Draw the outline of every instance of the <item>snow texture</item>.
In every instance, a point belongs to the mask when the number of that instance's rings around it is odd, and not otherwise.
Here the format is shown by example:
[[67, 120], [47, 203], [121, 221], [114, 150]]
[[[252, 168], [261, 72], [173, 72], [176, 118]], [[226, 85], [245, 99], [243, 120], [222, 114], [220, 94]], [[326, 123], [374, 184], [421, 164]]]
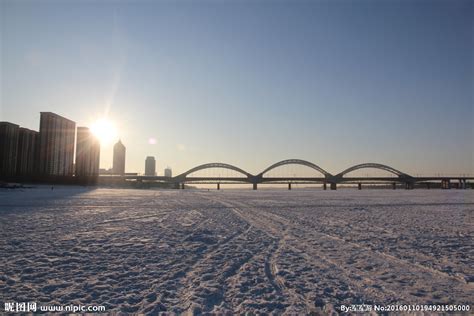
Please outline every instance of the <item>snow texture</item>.
[[163, 311], [174, 313], [243, 313], [247, 312], [287, 314], [335, 311], [340, 304], [421, 304], [442, 303], [470, 304], [474, 297], [473, 244], [474, 190], [340, 190], [336, 191], [308, 190], [233, 190], [215, 191], [185, 190], [147, 190], [63, 188], [42, 188], [0, 191], [0, 296], [3, 301], [36, 301], [40, 304], [94, 304], [106, 306], [108, 312], [157, 314]]

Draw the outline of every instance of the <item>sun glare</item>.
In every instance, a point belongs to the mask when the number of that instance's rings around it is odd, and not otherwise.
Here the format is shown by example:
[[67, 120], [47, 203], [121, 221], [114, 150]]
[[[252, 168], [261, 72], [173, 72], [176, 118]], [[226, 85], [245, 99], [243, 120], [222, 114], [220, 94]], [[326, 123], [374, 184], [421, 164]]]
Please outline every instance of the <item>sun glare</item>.
[[117, 137], [117, 129], [114, 123], [111, 121], [107, 119], [102, 118], [94, 122], [91, 126], [91, 130], [94, 135], [98, 138], [103, 145], [109, 144], [115, 141]]

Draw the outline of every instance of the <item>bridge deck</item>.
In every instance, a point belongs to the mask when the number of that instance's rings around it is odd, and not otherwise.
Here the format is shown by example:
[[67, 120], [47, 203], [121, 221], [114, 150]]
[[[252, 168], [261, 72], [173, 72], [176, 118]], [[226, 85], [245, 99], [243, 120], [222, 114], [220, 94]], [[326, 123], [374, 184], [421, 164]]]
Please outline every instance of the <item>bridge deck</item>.
[[444, 181], [448, 180], [453, 181], [474, 181], [474, 176], [445, 176], [411, 177], [379, 177], [375, 176], [355, 177], [344, 177], [340, 178], [334, 177], [217, 177], [187, 177], [183, 178], [175, 177], [153, 176], [129, 175], [124, 176], [106, 175], [101, 175], [99, 179], [120, 179], [127, 180], [150, 181], [156, 181], [172, 183], [195, 182], [201, 182], [220, 183], [227, 182], [250, 183], [275, 183], [279, 182], [284, 183], [294, 182], [311, 183], [332, 183], [354, 183], [371, 181], [372, 182], [396, 182], [400, 183], [411, 182]]

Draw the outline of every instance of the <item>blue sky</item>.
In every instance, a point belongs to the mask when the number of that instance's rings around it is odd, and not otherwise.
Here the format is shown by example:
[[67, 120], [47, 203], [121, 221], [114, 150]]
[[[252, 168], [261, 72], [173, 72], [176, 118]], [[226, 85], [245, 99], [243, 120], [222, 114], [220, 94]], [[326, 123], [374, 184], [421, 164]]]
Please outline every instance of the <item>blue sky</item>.
[[[474, 6], [472, 1], [135, 1], [7, 1], [0, 1], [1, 43], [0, 119], [38, 130], [40, 111], [52, 111], [76, 121], [78, 126], [89, 125], [97, 118], [106, 115], [120, 126], [120, 137], [127, 148], [127, 171], [143, 172], [145, 156], [156, 155], [158, 172], [170, 165], [176, 173], [202, 163], [217, 161], [232, 163], [255, 174], [276, 161], [288, 158], [299, 158], [309, 160], [334, 173], [361, 162], [382, 162], [409, 173], [474, 173], [474, 63]], [[111, 167], [111, 145], [102, 147], [101, 167]], [[149, 137], [157, 138], [157, 144], [148, 144]]]

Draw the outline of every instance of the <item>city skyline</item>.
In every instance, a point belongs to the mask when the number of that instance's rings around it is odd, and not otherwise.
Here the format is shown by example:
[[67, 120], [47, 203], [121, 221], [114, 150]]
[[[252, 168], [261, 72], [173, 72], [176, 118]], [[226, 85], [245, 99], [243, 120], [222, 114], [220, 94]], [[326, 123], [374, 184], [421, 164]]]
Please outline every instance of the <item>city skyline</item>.
[[[385, 163], [408, 173], [474, 173], [473, 87], [473, 4], [467, 1], [400, 2], [390, 1], [379, 4], [366, 1], [354, 2], [299, 2], [295, 6], [286, 2], [250, 3], [231, 2], [224, 4], [205, 2], [200, 4], [157, 2], [90, 4], [79, 3], [59, 4], [3, 1], [1, 5], [2, 35], [0, 121], [8, 121], [33, 130], [39, 130], [39, 111], [49, 111], [74, 119], [78, 126], [92, 126], [96, 120], [106, 117], [117, 126], [117, 137], [110, 143], [101, 145], [101, 168], [112, 168], [112, 145], [120, 138], [127, 148], [126, 172], [143, 172], [145, 156], [155, 156], [159, 174], [168, 165], [178, 174], [202, 163], [223, 162], [245, 167], [250, 172], [256, 172], [273, 163], [287, 158], [299, 158], [314, 162], [334, 172], [364, 161]], [[45, 18], [50, 22], [46, 27], [40, 23]], [[56, 36], [53, 30], [61, 30]]]
[[162, 315], [295, 315], [471, 313], [474, 294], [473, 256], [474, 154], [474, 0], [0, 0], [0, 225], [1, 253], [0, 310], [7, 313]]

